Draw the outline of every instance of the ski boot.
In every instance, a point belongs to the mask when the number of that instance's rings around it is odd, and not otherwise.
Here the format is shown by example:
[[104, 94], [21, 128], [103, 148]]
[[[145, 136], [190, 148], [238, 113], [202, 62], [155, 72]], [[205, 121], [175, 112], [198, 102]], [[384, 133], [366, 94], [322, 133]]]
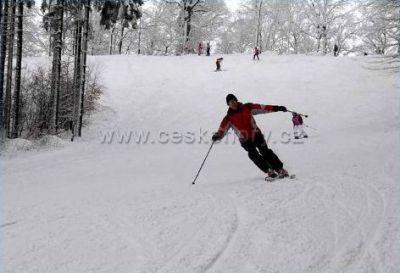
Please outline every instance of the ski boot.
[[282, 178], [290, 176], [289, 175], [289, 174], [284, 168], [280, 168], [282, 169], [278, 170], [278, 178]]
[[266, 181], [271, 182], [278, 178], [278, 174], [273, 170], [271, 169], [269, 170], [268, 170], [267, 174], [266, 172], [267, 176], [265, 178]]

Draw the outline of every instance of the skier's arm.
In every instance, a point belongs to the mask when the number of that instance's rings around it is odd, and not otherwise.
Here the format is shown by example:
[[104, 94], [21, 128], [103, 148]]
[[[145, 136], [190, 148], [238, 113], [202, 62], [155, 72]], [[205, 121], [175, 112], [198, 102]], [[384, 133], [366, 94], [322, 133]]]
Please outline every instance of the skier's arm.
[[212, 140], [215, 141], [222, 139], [231, 126], [231, 125], [227, 117], [224, 117], [224, 118], [221, 123], [217, 132], [213, 135]]
[[271, 105], [267, 105], [251, 103], [247, 103], [247, 104], [250, 108], [253, 115], [264, 113], [267, 113], [281, 111], [286, 112], [287, 110], [285, 106]]

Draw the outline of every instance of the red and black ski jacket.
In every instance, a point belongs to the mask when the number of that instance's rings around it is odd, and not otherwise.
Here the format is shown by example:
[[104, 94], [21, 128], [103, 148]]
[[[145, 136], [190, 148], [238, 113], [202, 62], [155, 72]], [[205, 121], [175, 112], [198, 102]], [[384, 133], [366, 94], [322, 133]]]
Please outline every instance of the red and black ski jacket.
[[236, 110], [229, 108], [227, 114], [223, 119], [220, 125], [217, 133], [221, 136], [221, 138], [225, 135], [228, 130], [232, 127], [239, 138], [240, 141], [243, 142], [254, 138], [254, 136], [257, 132], [261, 132], [256, 123], [253, 115], [264, 113], [277, 112], [277, 106], [273, 105], [266, 105], [251, 103], [244, 103], [246, 104], [239, 103], [238, 109]]

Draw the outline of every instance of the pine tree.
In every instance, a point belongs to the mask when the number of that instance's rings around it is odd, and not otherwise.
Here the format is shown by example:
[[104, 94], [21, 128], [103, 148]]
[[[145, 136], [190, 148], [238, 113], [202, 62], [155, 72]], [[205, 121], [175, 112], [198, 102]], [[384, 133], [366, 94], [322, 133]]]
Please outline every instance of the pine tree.
[[6, 136], [11, 138], [11, 122], [12, 92], [12, 82], [13, 64], [14, 42], [15, 22], [16, 4], [16, 0], [11, 0], [10, 5], [9, 24], [7, 46], [8, 51], [7, 54], [7, 66], [6, 83], [5, 106], [5, 122]]
[[8, 16], [9, 2], [8, 0], [4, 0], [4, 6], [2, 3], [2, 12], [1, 29], [0, 27], [1, 34], [1, 38], [0, 61], [0, 141], [1, 141], [0, 145], [4, 145], [3, 144], [5, 137], [5, 110], [3, 98], [4, 96], [4, 81], [5, 63], [7, 47], [7, 42]]
[[86, 75], [87, 67], [87, 59], [88, 43], [88, 39], [90, 19], [90, 0], [87, 0], [85, 4], [85, 8], [84, 13], [85, 11], [84, 20], [84, 24], [83, 29], [84, 27], [82, 46], [82, 79], [80, 88], [81, 90], [81, 102], [79, 120], [78, 136], [82, 137], [82, 129], [84, 110], [84, 101], [85, 93], [86, 81], [87, 73]]
[[[15, 83], [14, 98], [13, 119], [12, 134], [12, 138], [17, 138], [19, 129], [19, 113], [21, 85], [21, 70], [22, 56], [23, 34], [23, 26], [24, 4], [24, 0], [18, 0], [18, 4], [17, 27], [17, 55], [16, 66]], [[31, 2], [28, 2], [28, 8]]]
[[[51, 103], [52, 107], [50, 121], [50, 133], [56, 134], [60, 125], [59, 117], [60, 109], [60, 92], [63, 92], [63, 101], [65, 96], [69, 96], [68, 100], [73, 102], [65, 105], [72, 109], [62, 109], [62, 111], [70, 114], [61, 118], [64, 122], [69, 121], [72, 125], [73, 140], [76, 135], [81, 136], [82, 121], [84, 112], [84, 101], [87, 65], [86, 61], [89, 33], [89, 17], [92, 5], [102, 13], [100, 24], [107, 29], [114, 28], [118, 18], [125, 22], [124, 28], [130, 25], [136, 27], [136, 19], [142, 15], [138, 7], [144, 3], [140, 0], [96, 0], [92, 2], [88, 0], [71, 1], [59, 0], [48, 1], [43, 0], [42, 5], [42, 11], [48, 11], [44, 18], [44, 26], [51, 34], [53, 59], [52, 63], [51, 90]], [[64, 14], [68, 14], [72, 20], [74, 28], [73, 33], [73, 53], [74, 57], [73, 86], [71, 94], [67, 94], [67, 90], [60, 90], [61, 86], [60, 79], [62, 70], [61, 63], [62, 50], [65, 46], [63, 43], [63, 35], [67, 33], [68, 26], [63, 26]]]
[[44, 17], [44, 27], [51, 33], [52, 39], [52, 52], [53, 58], [52, 62], [51, 83], [51, 103], [52, 107], [50, 117], [50, 133], [56, 134], [58, 130], [59, 102], [60, 88], [61, 66], [61, 61], [63, 42], [62, 43], [63, 31], [64, 9], [64, 0], [55, 0], [56, 2], [49, 1], [48, 5], [46, 0], [42, 1], [42, 11], [49, 11]]
[[75, 29], [74, 46], [75, 44], [74, 53], [74, 78], [73, 91], [74, 89], [73, 98], [73, 138], [77, 132], [79, 127], [80, 99], [81, 86], [82, 74], [82, 18], [80, 18], [81, 7], [77, 7], [77, 10], [75, 16]]

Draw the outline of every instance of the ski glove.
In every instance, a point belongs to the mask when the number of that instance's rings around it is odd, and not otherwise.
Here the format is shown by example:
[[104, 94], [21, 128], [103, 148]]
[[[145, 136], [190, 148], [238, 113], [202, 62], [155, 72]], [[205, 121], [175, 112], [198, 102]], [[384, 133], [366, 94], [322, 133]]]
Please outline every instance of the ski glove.
[[215, 133], [212, 137], [212, 141], [214, 142], [219, 140], [223, 138], [217, 133]]
[[276, 112], [278, 111], [287, 112], [287, 108], [284, 106], [274, 106], [273, 110]]

